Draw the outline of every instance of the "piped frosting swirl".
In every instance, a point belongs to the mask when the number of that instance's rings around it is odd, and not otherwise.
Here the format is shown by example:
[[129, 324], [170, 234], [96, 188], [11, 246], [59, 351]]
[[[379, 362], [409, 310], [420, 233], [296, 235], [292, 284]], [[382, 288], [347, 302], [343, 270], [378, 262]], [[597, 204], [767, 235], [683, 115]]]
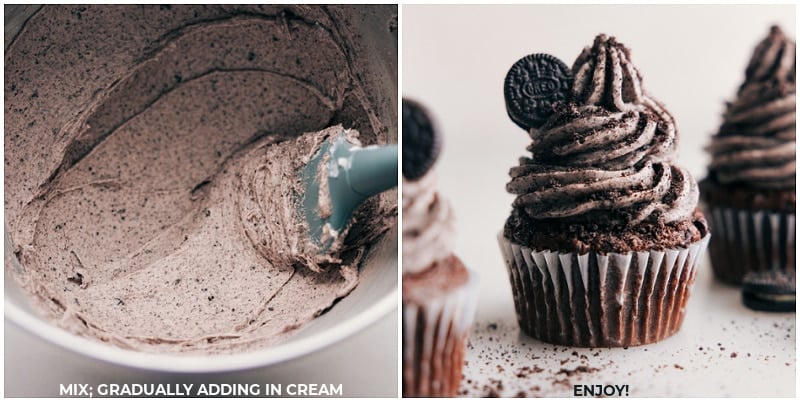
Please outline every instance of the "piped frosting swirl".
[[421, 179], [412, 181], [404, 178], [402, 187], [403, 221], [403, 251], [403, 273], [418, 273], [433, 265], [437, 261], [441, 260], [452, 254], [454, 231], [454, 218], [449, 202], [436, 191], [436, 175], [434, 171], [428, 171]]
[[593, 45], [582, 52], [573, 65], [574, 82], [572, 103], [561, 105], [541, 128], [529, 130], [532, 142], [528, 149], [533, 156], [521, 158], [518, 166], [511, 168], [507, 191], [517, 195], [513, 205], [535, 220], [562, 219], [578, 222], [608, 223], [612, 225], [636, 224], [646, 220], [667, 223], [691, 219], [698, 200], [697, 184], [687, 171], [673, 164], [677, 135], [673, 118], [658, 101], [649, 96], [643, 88], [641, 75], [631, 62], [630, 51], [612, 37], [598, 34]]
[[795, 186], [796, 162], [796, 42], [788, 38], [777, 26], [773, 26], [768, 36], [757, 45], [746, 70], [744, 83], [740, 87], [735, 100], [727, 105], [722, 126], [707, 148], [712, 157], [709, 177], [722, 184], [743, 184], [749, 187], [793, 190]]

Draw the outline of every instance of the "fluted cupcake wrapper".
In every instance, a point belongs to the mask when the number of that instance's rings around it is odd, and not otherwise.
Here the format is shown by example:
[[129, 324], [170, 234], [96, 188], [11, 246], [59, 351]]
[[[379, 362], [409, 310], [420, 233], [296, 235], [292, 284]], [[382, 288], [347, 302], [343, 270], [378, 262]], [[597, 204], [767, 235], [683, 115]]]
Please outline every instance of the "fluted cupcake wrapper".
[[696, 274], [699, 261], [709, 242], [710, 234], [686, 248], [623, 253], [599, 254], [593, 251], [585, 254], [533, 250], [510, 242], [501, 232], [498, 238], [510, 278], [518, 321], [522, 330], [529, 335], [543, 341], [562, 345], [588, 347], [617, 347], [641, 345], [661, 340], [677, 332], [683, 321], [686, 305]]
[[747, 210], [709, 206], [710, 212], [706, 214], [716, 238], [710, 245], [712, 268], [717, 278], [728, 283], [739, 284], [748, 272], [764, 270], [795, 270], [796, 251], [795, 244], [796, 237], [795, 214]]
[[424, 305], [403, 301], [403, 397], [455, 397], [461, 380], [461, 374], [467, 337], [473, 321], [477, 302], [478, 279], [474, 271], [468, 270], [469, 276], [466, 284], [434, 298], [428, 299]]

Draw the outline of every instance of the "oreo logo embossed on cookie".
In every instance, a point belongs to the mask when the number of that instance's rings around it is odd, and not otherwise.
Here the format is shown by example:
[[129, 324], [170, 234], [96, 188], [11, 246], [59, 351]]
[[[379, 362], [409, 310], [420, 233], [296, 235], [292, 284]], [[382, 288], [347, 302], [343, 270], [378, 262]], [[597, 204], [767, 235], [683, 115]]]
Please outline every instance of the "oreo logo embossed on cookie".
[[402, 112], [402, 141], [403, 145], [402, 152], [402, 173], [405, 178], [412, 181], [421, 178], [433, 165], [438, 157], [441, 147], [441, 139], [423, 106], [413, 101], [404, 98]]
[[527, 130], [541, 126], [553, 112], [553, 105], [558, 102], [564, 102], [570, 99], [573, 79], [570, 69], [559, 59], [548, 54], [539, 53], [526, 56], [516, 62], [511, 68], [505, 78], [504, 93], [507, 112], [512, 121], [527, 131]]

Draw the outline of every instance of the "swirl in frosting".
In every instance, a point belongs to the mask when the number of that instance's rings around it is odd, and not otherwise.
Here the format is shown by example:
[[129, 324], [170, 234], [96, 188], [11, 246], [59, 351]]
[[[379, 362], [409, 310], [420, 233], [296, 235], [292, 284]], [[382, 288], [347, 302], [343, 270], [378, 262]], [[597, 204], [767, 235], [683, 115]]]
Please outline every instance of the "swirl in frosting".
[[507, 190], [517, 196], [512, 206], [522, 209], [533, 219], [567, 219], [577, 222], [598, 222], [601, 214], [613, 224], [624, 223], [634, 224], [647, 220], [654, 220], [666, 223], [690, 219], [697, 203], [699, 194], [696, 182], [686, 170], [671, 163], [674, 157], [677, 135], [673, 118], [660, 103], [648, 95], [642, 87], [641, 74], [630, 62], [630, 51], [614, 39], [599, 34], [592, 47], [585, 48], [572, 67], [575, 78], [572, 90], [573, 102], [557, 106], [554, 114], [541, 128], [529, 130], [532, 142], [528, 148], [533, 157], [521, 157], [519, 165], [512, 168]]
[[796, 166], [796, 42], [789, 39], [777, 26], [773, 26], [768, 36], [757, 45], [745, 73], [746, 77], [734, 101], [728, 104], [723, 123], [707, 149], [711, 152], [710, 177], [723, 184], [734, 184], [739, 183], [758, 188], [781, 189], [793, 190], [795, 186]]
[[418, 273], [433, 265], [437, 261], [444, 259], [452, 253], [452, 240], [454, 236], [454, 219], [449, 202], [436, 191], [436, 175], [432, 170], [419, 179], [414, 181], [404, 179], [402, 188], [403, 220], [402, 236], [403, 240], [402, 252], [403, 256], [403, 273]]

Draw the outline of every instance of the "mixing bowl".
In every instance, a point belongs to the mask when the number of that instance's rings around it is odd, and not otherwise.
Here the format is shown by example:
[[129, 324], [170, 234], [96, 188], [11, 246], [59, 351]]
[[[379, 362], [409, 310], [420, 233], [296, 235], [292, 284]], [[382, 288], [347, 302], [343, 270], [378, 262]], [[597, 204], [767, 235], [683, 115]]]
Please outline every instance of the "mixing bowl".
[[[5, 267], [5, 319], [44, 340], [91, 359], [152, 371], [187, 373], [215, 373], [262, 367], [303, 356], [335, 343], [363, 329], [396, 309], [398, 302], [397, 253], [398, 240], [396, 228], [391, 229], [372, 249], [361, 265], [360, 282], [356, 288], [327, 312], [310, 322], [283, 343], [243, 353], [224, 355], [171, 355], [136, 352], [77, 336], [51, 323], [40, 315], [29, 303], [28, 295], [17, 283], [13, 275], [27, 273], [14, 254], [8, 225], [5, 225], [4, 245]], [[397, 59], [396, 6], [344, 6], [337, 10], [358, 31], [355, 37], [359, 42], [355, 47], [363, 53], [353, 57], [368, 57], [371, 61], [366, 72], [376, 84], [372, 86], [382, 93], [369, 95], [382, 100], [375, 107], [387, 128], [386, 141], [397, 141]], [[5, 10], [5, 46], [7, 47], [29, 18], [39, 10], [38, 6], [6, 5]], [[397, 337], [386, 337], [386, 346], [397, 346]], [[6, 186], [6, 195], [15, 188]]]

